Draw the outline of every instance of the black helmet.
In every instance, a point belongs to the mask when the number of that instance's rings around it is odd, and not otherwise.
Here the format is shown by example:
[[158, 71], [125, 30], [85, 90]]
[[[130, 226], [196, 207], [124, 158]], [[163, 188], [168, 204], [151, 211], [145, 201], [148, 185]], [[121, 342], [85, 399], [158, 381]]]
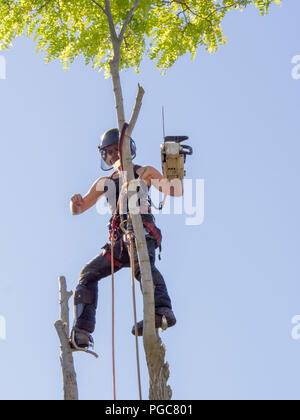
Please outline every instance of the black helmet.
[[[119, 130], [116, 128], [107, 131], [103, 134], [101, 138], [101, 142], [98, 146], [98, 148], [101, 154], [101, 168], [105, 171], [111, 170], [112, 166], [110, 167], [107, 165], [106, 160], [106, 147], [107, 147], [114, 144], [118, 144], [119, 140]], [[136, 156], [136, 146], [134, 141], [131, 137], [130, 142], [130, 144], [131, 156], [133, 160]]]
[[113, 144], [118, 144], [119, 138], [119, 131], [117, 128], [106, 131], [102, 136], [101, 139], [101, 143], [98, 147], [100, 151], [109, 146]]

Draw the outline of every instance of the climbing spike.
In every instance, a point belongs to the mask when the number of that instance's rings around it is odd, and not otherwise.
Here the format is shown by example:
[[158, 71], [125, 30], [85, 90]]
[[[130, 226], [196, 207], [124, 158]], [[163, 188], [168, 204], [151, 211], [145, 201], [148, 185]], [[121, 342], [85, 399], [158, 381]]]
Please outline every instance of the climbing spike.
[[162, 324], [161, 328], [164, 332], [168, 327], [168, 323], [165, 315], [163, 315], [162, 320]]

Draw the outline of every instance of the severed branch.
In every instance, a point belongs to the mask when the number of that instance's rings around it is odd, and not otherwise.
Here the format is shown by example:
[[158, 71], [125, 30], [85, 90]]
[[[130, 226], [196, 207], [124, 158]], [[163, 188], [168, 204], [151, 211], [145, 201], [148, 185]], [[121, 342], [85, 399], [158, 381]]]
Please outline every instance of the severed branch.
[[127, 135], [130, 136], [134, 128], [137, 121], [138, 117], [142, 104], [142, 100], [145, 93], [144, 89], [143, 88], [139, 83], [138, 85], [138, 93], [136, 99], [135, 105], [129, 122], [129, 126], [127, 129]]
[[68, 302], [73, 293], [67, 291], [67, 286], [65, 277], [61, 276], [59, 279], [59, 286], [60, 308], [60, 319], [54, 323], [61, 345], [60, 350], [60, 359], [63, 377], [64, 400], [78, 400], [78, 391], [75, 368], [73, 359], [72, 350], [69, 344], [69, 311]]

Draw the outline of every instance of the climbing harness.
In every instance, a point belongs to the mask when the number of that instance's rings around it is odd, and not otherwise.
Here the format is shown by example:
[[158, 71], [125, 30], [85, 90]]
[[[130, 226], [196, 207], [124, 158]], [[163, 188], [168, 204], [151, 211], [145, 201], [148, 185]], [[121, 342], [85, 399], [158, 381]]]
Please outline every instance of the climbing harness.
[[[116, 380], [115, 357], [115, 298], [114, 275], [114, 267], [121, 267], [122, 263], [115, 258], [114, 251], [114, 242], [119, 238], [120, 230], [123, 234], [120, 239], [121, 249], [119, 259], [122, 255], [123, 247], [123, 241], [122, 237], [125, 237], [129, 256], [130, 256], [131, 278], [133, 302], [134, 324], [136, 347], [137, 370], [140, 401], [142, 398], [140, 368], [138, 340], [138, 327], [136, 313], [136, 306], [134, 272], [134, 247], [133, 242], [135, 237], [134, 235], [130, 213], [126, 216], [126, 227], [122, 211], [119, 215], [120, 200], [122, 195], [122, 190], [120, 192], [117, 204], [109, 226], [110, 253], [107, 249], [105, 254], [111, 262], [112, 288], [112, 354], [113, 376], [113, 397], [116, 401]], [[192, 155], [192, 147], [185, 145], [180, 145], [181, 142], [189, 138], [186, 136], [164, 136], [164, 142], [161, 146], [162, 166], [164, 177], [169, 180], [177, 178], [182, 180], [185, 176], [184, 165], [186, 159], [186, 155]], [[118, 162], [123, 180], [123, 188], [127, 187], [129, 183], [125, 178], [123, 169], [122, 150], [124, 140], [128, 124], [124, 123], [118, 142], [118, 149], [120, 158]], [[161, 236], [153, 222], [142, 220], [145, 231], [153, 236], [159, 249], [159, 259], [161, 259]], [[158, 208], [154, 205], [150, 197], [148, 197], [148, 205], [152, 206], [161, 211], [168, 195], [164, 192], [164, 198]], [[168, 329], [168, 323], [165, 314], [162, 318], [162, 330]], [[140, 181], [146, 170], [146, 167], [143, 172], [138, 178]]]

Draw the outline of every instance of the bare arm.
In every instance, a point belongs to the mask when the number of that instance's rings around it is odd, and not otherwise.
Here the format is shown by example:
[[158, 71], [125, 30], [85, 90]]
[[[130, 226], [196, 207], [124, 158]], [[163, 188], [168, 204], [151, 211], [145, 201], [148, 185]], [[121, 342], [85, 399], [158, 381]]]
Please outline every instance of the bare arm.
[[177, 179], [170, 181], [168, 179], [164, 178], [162, 174], [158, 170], [153, 167], [149, 166], [144, 166], [146, 167], [139, 168], [138, 173], [140, 174], [144, 173], [141, 178], [146, 182], [149, 187], [153, 186], [161, 192], [165, 194], [170, 196], [177, 197], [183, 196], [183, 186], [181, 180]]
[[104, 193], [104, 186], [106, 177], [102, 177], [97, 180], [92, 186], [86, 195], [83, 197], [79, 194], [73, 195], [70, 200], [70, 210], [73, 215], [78, 215], [84, 212], [94, 205], [95, 205], [97, 201]]

